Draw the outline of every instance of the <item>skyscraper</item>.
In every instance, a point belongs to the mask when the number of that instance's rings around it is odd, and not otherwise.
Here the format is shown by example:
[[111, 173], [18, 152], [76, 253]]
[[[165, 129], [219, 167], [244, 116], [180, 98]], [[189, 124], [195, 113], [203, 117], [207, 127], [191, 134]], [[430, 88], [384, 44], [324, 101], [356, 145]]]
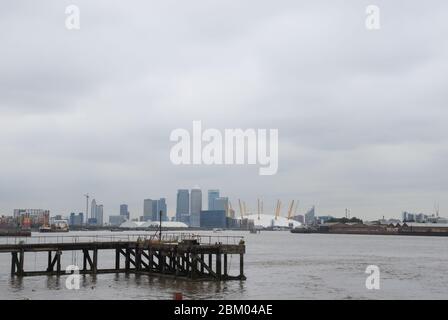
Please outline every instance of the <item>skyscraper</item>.
[[96, 209], [96, 217], [97, 225], [99, 226], [103, 226], [103, 205], [98, 205]]
[[164, 198], [160, 198], [159, 200], [145, 199], [144, 201], [143, 220], [146, 221], [150, 220], [153, 221], [159, 221], [160, 217], [159, 216], [161, 210], [162, 212], [162, 221], [167, 221], [168, 219], [167, 214], [167, 210], [166, 199]]
[[96, 212], [97, 208], [96, 201], [94, 198], [91, 203], [91, 211], [90, 218], [92, 219], [96, 219]]
[[198, 187], [191, 190], [190, 199], [190, 226], [193, 227], [200, 227], [200, 213], [202, 209], [202, 192]]
[[126, 218], [128, 221], [130, 217], [128, 209], [128, 205], [126, 204], [121, 204], [120, 207], [120, 215], [126, 217]]
[[229, 208], [228, 207], [228, 201], [229, 203], [228, 197], [219, 197], [214, 200], [214, 209], [212, 210], [219, 210], [226, 211], [226, 215]]
[[97, 205], [96, 201], [94, 198], [91, 203], [91, 210], [90, 219], [88, 219], [88, 223], [94, 225], [102, 226], [103, 224], [103, 205]]
[[145, 199], [144, 202], [143, 215], [143, 219], [144, 221], [151, 220], [153, 215], [153, 209], [154, 211], [153, 204], [154, 200], [150, 199]]
[[208, 190], [208, 210], [215, 210], [215, 204], [214, 204], [216, 199], [219, 198], [219, 190], [215, 189], [216, 190]]
[[176, 221], [183, 222], [189, 222], [190, 208], [190, 198], [189, 200], [190, 195], [189, 190], [185, 189], [179, 189], [177, 193], [176, 212]]
[[166, 199], [164, 198], [160, 198], [160, 199], [156, 201], [156, 206], [155, 215], [153, 211], [153, 216], [152, 221], [159, 221], [160, 217], [160, 211], [162, 211], [162, 221], [167, 221], [168, 219], [167, 214], [167, 210]]

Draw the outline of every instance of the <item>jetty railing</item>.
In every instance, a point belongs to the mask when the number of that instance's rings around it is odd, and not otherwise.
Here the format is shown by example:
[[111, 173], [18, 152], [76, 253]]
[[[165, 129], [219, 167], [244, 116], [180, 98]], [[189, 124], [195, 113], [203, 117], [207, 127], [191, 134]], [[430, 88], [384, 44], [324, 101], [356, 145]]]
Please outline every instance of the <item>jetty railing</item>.
[[27, 237], [22, 237], [18, 236], [14, 237], [0, 237], [0, 245], [11, 244], [43, 244], [66, 243], [86, 243], [109, 242], [123, 242], [146, 241], [158, 241], [166, 243], [179, 243], [185, 240], [195, 240], [200, 244], [206, 244], [210, 245], [217, 244], [236, 245], [244, 241], [244, 236], [216, 235], [210, 235], [187, 233], [162, 233], [162, 237], [161, 240], [158, 234], [137, 233], [135, 234], [109, 235], [42, 235]]

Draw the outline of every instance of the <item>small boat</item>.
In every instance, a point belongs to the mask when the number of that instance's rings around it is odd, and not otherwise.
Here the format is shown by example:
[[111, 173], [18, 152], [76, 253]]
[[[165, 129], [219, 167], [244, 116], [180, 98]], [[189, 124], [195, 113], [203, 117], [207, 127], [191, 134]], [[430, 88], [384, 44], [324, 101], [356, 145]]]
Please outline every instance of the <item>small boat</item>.
[[214, 227], [213, 232], [217, 233], [215, 232], [220, 232], [224, 230], [220, 228], [215, 228]]

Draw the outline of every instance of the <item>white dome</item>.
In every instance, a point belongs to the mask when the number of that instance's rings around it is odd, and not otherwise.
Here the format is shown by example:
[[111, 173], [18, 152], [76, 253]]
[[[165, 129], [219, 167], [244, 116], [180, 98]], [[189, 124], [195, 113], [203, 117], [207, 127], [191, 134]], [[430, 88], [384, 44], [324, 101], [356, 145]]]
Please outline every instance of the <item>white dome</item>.
[[[279, 215], [276, 220], [274, 215], [261, 214], [260, 215], [256, 214], [252, 214], [243, 217], [254, 221], [254, 226], [260, 228], [268, 228], [273, 226], [276, 227], [288, 227], [292, 224], [293, 228], [298, 227], [302, 225], [300, 222], [280, 216]], [[237, 218], [240, 219], [242, 218]]]
[[141, 227], [141, 226], [143, 223], [144, 222], [132, 221], [126, 221], [120, 225], [120, 228], [137, 228]]
[[[188, 228], [188, 225], [184, 223], [175, 221], [162, 221], [162, 227], [169, 228]], [[156, 227], [160, 226], [158, 221], [156, 222], [148, 221], [149, 226]]]

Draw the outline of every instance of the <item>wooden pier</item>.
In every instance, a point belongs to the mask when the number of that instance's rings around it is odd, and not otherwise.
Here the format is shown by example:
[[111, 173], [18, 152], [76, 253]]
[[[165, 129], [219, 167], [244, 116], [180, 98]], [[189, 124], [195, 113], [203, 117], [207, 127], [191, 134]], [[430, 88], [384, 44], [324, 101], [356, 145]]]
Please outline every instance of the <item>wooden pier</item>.
[[[73, 273], [65, 270], [61, 264], [61, 255], [66, 252], [81, 252], [83, 266], [79, 266], [79, 274], [128, 273], [169, 276], [195, 280], [213, 280], [217, 281], [230, 280], [245, 280], [244, 271], [244, 265], [245, 243], [243, 237], [215, 236], [205, 236], [178, 234], [170, 234], [160, 238], [156, 236], [138, 235], [108, 236], [104, 237], [88, 236], [84, 239], [78, 236], [40, 237], [29, 238], [25, 241], [14, 241], [17, 243], [0, 243], [0, 253], [11, 253], [11, 275], [20, 277], [42, 275], [64, 275]], [[38, 252], [46, 252], [48, 257], [46, 270], [24, 270], [24, 264], [26, 253], [36, 253]], [[98, 267], [98, 253], [104, 250], [111, 250], [115, 252], [115, 264], [103, 270]], [[231, 255], [239, 255], [239, 274], [230, 276], [228, 260]]]

